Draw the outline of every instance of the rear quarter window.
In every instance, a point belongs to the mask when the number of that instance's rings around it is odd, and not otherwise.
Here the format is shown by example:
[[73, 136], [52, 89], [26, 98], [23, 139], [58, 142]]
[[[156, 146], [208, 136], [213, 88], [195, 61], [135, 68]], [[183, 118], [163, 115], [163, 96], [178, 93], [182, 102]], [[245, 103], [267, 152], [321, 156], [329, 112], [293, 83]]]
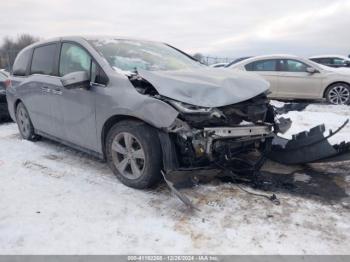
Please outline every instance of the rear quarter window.
[[332, 59], [330, 58], [321, 58], [317, 60], [319, 61], [318, 62], [322, 64], [332, 64]]
[[31, 71], [30, 69], [31, 74], [38, 74], [53, 75], [54, 73], [54, 64], [57, 47], [57, 46], [56, 42], [55, 44], [50, 44], [43, 46], [38, 47], [34, 49], [31, 67]]
[[15, 59], [12, 71], [13, 75], [18, 76], [25, 76], [26, 74], [27, 68], [31, 57], [32, 49], [27, 49], [27, 50], [20, 52]]

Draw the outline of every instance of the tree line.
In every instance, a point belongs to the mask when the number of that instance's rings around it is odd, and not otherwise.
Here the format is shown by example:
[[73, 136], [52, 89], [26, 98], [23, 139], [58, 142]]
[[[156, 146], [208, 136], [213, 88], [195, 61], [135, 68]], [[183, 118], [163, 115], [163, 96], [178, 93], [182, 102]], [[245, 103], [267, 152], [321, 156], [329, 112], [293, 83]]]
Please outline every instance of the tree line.
[[[0, 46], [0, 69], [5, 69], [11, 71], [14, 61], [17, 55], [21, 50], [27, 46], [40, 40], [40, 38], [29, 34], [22, 34], [14, 38], [8, 37], [8, 36], [4, 38], [2, 43]], [[229, 58], [208, 57], [200, 53], [196, 53], [192, 55], [194, 58], [204, 64], [210, 64], [220, 62], [228, 62]]]
[[14, 38], [8, 37], [8, 36], [4, 38], [2, 43], [0, 47], [0, 68], [3, 68], [8, 70], [9, 71], [11, 70], [15, 59], [17, 55], [22, 49], [31, 44], [40, 40], [39, 37], [34, 36], [29, 34], [22, 34]]

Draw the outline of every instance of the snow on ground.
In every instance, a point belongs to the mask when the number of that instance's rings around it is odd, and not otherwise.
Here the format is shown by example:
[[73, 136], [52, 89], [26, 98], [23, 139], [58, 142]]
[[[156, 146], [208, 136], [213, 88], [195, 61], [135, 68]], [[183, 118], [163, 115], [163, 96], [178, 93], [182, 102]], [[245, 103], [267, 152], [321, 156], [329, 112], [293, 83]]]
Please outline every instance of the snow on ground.
[[[291, 127], [286, 134], [282, 137], [291, 138], [293, 134], [304, 131], [310, 128], [321, 124], [325, 124], [327, 134], [329, 129], [331, 129], [334, 131], [340, 126], [348, 119], [350, 119], [350, 110], [349, 106], [345, 105], [328, 105], [312, 104], [307, 106], [306, 110], [301, 112], [295, 111], [291, 111], [284, 115], [280, 115], [283, 117], [292, 119], [293, 123]], [[350, 141], [350, 124], [348, 124], [341, 133], [338, 134], [329, 140], [333, 143], [338, 143], [342, 141]], [[283, 103], [279, 101], [273, 101], [272, 104], [278, 107], [283, 106]]]
[[[104, 163], [84, 154], [45, 139], [35, 143], [21, 140], [15, 124], [0, 124], [0, 254], [157, 254], [168, 253], [256, 254], [350, 254], [350, 209], [338, 202], [331, 204], [287, 193], [277, 193], [282, 205], [274, 205], [266, 199], [247, 194], [234, 185], [215, 181], [209, 184], [183, 190], [202, 211], [193, 213], [186, 209], [180, 201], [172, 195], [164, 184], [153, 190], [143, 191], [128, 188], [118, 181]], [[301, 131], [326, 121], [327, 127], [335, 129], [349, 114], [349, 107], [321, 105], [309, 105], [304, 112], [291, 112], [287, 115], [294, 120], [292, 131]], [[350, 195], [350, 175], [346, 173], [341, 185]], [[348, 126], [338, 138], [350, 140], [350, 130]], [[308, 177], [302, 174], [296, 174], [294, 181], [309, 181]], [[332, 168], [332, 164], [324, 168]], [[249, 190], [254, 190], [245, 186]]]

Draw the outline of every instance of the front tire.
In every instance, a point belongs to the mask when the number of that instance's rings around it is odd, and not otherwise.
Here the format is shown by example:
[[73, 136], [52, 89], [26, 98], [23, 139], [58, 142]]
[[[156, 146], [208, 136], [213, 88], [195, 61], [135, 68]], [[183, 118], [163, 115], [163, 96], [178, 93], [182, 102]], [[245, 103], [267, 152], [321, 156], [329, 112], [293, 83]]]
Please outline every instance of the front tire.
[[36, 141], [38, 138], [34, 131], [34, 127], [31, 120], [29, 116], [29, 114], [26, 108], [22, 102], [21, 102], [17, 105], [16, 112], [16, 121], [21, 135], [23, 139], [29, 140], [32, 141]]
[[350, 86], [344, 83], [335, 83], [328, 88], [326, 94], [326, 98], [329, 103], [337, 105], [344, 104], [350, 104]]
[[106, 141], [106, 157], [109, 165], [113, 172], [122, 183], [130, 187], [141, 189], [148, 188], [153, 186], [160, 181], [161, 177], [162, 155], [161, 148], [157, 132], [155, 129], [144, 123], [135, 121], [123, 121], [114, 125], [108, 133]]

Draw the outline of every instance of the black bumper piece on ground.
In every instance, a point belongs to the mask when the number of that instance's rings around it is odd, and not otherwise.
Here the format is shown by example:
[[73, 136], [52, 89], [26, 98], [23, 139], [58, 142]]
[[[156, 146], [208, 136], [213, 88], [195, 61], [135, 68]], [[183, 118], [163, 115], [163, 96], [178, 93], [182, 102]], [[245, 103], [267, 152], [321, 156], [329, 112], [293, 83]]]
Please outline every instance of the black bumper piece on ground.
[[308, 131], [305, 131], [297, 134], [290, 140], [276, 136], [273, 142], [271, 150], [268, 156], [271, 160], [284, 164], [290, 165], [291, 164], [302, 164], [316, 162], [333, 162], [350, 160], [350, 143], [343, 142], [336, 145], [331, 145], [327, 139], [331, 137], [337, 133], [349, 123], [349, 119], [334, 132], [330, 131], [328, 135], [324, 137], [325, 125], [320, 125], [313, 128]]

